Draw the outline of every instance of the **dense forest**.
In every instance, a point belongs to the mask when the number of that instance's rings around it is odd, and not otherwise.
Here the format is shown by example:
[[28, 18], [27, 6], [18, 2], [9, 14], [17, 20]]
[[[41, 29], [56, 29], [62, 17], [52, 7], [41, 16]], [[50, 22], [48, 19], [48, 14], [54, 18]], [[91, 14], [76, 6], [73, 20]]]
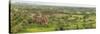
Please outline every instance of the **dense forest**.
[[[55, 31], [70, 30], [74, 30], [89, 29], [95, 29], [96, 27], [96, 8], [94, 7], [76, 7], [62, 6], [54, 6], [40, 5], [36, 5], [22, 4], [11, 4], [10, 9], [10, 24], [11, 28], [10, 29], [12, 30], [9, 30], [13, 33], [17, 33], [30, 32], [40, 32]], [[49, 24], [45, 25], [37, 24], [36, 21], [34, 21], [32, 20], [34, 16], [33, 15], [37, 13], [40, 13], [43, 17], [43, 15], [47, 16], [48, 20], [47, 18], [48, 22], [47, 23]]]

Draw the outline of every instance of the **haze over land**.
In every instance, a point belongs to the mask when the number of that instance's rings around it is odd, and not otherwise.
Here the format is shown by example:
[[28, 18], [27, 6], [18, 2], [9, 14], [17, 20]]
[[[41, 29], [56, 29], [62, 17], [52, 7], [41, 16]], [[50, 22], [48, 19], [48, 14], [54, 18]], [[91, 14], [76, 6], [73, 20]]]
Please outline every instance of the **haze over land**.
[[66, 3], [68, 2], [64, 3], [54, 2], [49, 2], [37, 1], [31, 1], [19, 0], [21, 1], [17, 0], [13, 0], [15, 1], [11, 1], [11, 3], [21, 3], [22, 5], [22, 3], [26, 4], [39, 5], [43, 5], [56, 6], [65, 6], [78, 7], [96, 7], [96, 5], [89, 4], [85, 4], [75, 3]]

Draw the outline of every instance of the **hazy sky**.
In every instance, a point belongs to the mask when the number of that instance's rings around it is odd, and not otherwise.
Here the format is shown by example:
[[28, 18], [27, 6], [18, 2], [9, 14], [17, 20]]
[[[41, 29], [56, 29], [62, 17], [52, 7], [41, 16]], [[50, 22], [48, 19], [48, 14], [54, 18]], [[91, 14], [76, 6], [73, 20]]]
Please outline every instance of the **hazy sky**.
[[[37, 1], [46, 2], [50, 2], [63, 3], [70, 3], [81, 4], [85, 4], [92, 5], [96, 5], [96, 1], [94, 0], [15, 0], [17, 1]], [[13, 1], [14, 1], [14, 0], [13, 0]]]
[[[96, 0], [12, 0], [12, 2], [25, 2], [25, 1], [31, 1], [31, 2], [52, 2], [52, 3], [58, 3], [58, 4], [51, 4], [51, 3], [43, 3], [48, 5], [64, 5], [68, 3], [71, 3], [71, 4], [82, 4], [80, 6], [85, 6], [85, 5], [93, 5], [96, 6]], [[65, 4], [59, 4], [59, 3], [65, 3]], [[69, 4], [70, 5], [70, 4]], [[83, 5], [82, 5], [83, 4]]]

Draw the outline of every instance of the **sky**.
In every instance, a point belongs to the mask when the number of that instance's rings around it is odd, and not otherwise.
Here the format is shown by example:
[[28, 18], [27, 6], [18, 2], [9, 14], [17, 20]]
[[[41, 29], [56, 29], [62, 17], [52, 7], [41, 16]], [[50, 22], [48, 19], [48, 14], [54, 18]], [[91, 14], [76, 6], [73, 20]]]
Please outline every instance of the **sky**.
[[[48, 4], [47, 3], [44, 3], [45, 5], [65, 5], [66, 4], [70, 5], [70, 4], [74, 4], [76, 6], [75, 4], [80, 4], [80, 6], [93, 5], [93, 6], [96, 6], [96, 0], [12, 0], [12, 2], [25, 2], [25, 1], [31, 1], [31, 2], [48, 2]], [[56, 3], [56, 4], [51, 4], [51, 3]], [[60, 3], [64, 3], [64, 4], [60, 4]], [[58, 3], [58, 4], [57, 4]], [[68, 3], [69, 3], [69, 4]]]

